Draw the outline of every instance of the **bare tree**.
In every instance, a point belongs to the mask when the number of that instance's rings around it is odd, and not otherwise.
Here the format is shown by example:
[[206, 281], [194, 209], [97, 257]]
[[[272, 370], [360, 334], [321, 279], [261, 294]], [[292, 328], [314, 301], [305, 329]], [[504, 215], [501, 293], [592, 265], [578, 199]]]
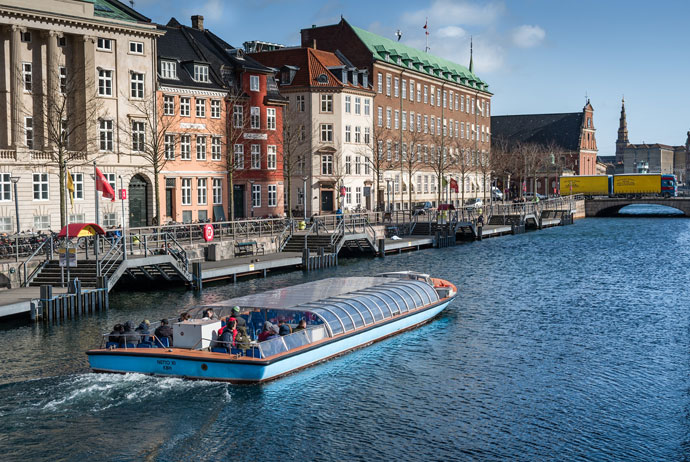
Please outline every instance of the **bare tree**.
[[[66, 172], [73, 167], [85, 165], [92, 162], [102, 155], [99, 151], [99, 140], [96, 134], [95, 124], [99, 117], [108, 117], [103, 108], [102, 99], [98, 97], [94, 77], [84, 75], [83, 69], [63, 67], [48, 71], [47, 86], [47, 96], [43, 109], [45, 128], [45, 137], [42, 148], [50, 156], [50, 163], [54, 163], [58, 169], [59, 181], [60, 213], [61, 227], [65, 226], [67, 219]], [[36, 123], [37, 117], [27, 108], [21, 107], [22, 111]], [[40, 121], [35, 128], [41, 129]], [[26, 146], [33, 150], [35, 146]]]
[[361, 151], [366, 163], [371, 167], [375, 189], [375, 201], [374, 210], [383, 210], [383, 206], [384, 196], [379, 195], [384, 172], [392, 166], [392, 161], [388, 160], [385, 152], [386, 146], [386, 132], [383, 128], [378, 126], [372, 117], [371, 134], [371, 143], [362, 146]]
[[174, 141], [167, 143], [172, 152], [166, 152], [166, 137], [173, 136], [172, 131], [179, 135], [181, 131], [186, 133], [179, 125], [179, 116], [173, 115], [166, 115], [164, 96], [155, 91], [141, 99], [134, 100], [130, 102], [136, 114], [126, 121], [120, 124], [120, 131], [124, 133], [130, 144], [131, 150], [145, 162], [152, 175], [154, 184], [154, 207], [155, 213], [153, 219], [154, 224], [161, 224], [160, 189], [160, 183], [161, 173], [169, 160], [174, 159]]
[[[226, 167], [228, 174], [229, 221], [235, 220], [234, 197], [234, 183], [238, 175], [243, 171], [244, 161], [244, 147], [243, 143], [245, 134], [249, 130], [251, 117], [249, 104], [247, 98], [238, 86], [233, 83], [233, 81], [228, 81], [229, 89], [226, 99], [226, 105], [228, 113], [228, 121], [225, 141], [226, 163]], [[242, 145], [242, 153], [235, 153], [235, 145]], [[236, 156], [242, 156], [241, 160], [236, 158]]]
[[446, 175], [451, 171], [456, 170], [457, 157], [449, 151], [452, 146], [450, 138], [441, 133], [439, 128], [435, 134], [431, 134], [429, 138], [433, 144], [430, 147], [430, 158], [429, 166], [437, 178], [437, 203], [441, 204], [443, 199], [444, 181]]
[[401, 171], [405, 173], [408, 177], [409, 185], [407, 189], [408, 195], [409, 210], [413, 210], [413, 201], [412, 197], [413, 189], [413, 178], [415, 174], [421, 171], [424, 167], [422, 156], [422, 147], [427, 137], [421, 131], [411, 130], [404, 133], [403, 137], [404, 141], [401, 160]]
[[[288, 218], [292, 218], [292, 181], [294, 177], [306, 175], [307, 157], [310, 151], [310, 139], [307, 137], [306, 122], [305, 118], [300, 116], [301, 112], [298, 111], [296, 107], [288, 106], [284, 109], [283, 124], [283, 169], [287, 193], [286, 195], [287, 199], [286, 209]], [[304, 190], [303, 195], [308, 193]]]
[[453, 170], [459, 174], [460, 183], [458, 188], [461, 189], [461, 206], [465, 203], [466, 182], [469, 181], [472, 172], [476, 172], [476, 166], [473, 158], [471, 149], [469, 148], [466, 140], [457, 138], [451, 139], [451, 146], [455, 152], [454, 155]]

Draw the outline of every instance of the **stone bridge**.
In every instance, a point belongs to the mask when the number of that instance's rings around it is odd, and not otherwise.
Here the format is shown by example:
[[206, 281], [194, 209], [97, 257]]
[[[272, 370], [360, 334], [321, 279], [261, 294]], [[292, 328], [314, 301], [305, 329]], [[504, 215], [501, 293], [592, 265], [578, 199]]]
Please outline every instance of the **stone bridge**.
[[595, 198], [585, 200], [585, 217], [607, 217], [616, 216], [621, 209], [626, 206], [635, 204], [654, 205], [660, 205], [674, 208], [684, 213], [685, 217], [690, 217], [690, 198], [672, 198], [651, 197], [647, 198], [630, 199], [622, 198]]

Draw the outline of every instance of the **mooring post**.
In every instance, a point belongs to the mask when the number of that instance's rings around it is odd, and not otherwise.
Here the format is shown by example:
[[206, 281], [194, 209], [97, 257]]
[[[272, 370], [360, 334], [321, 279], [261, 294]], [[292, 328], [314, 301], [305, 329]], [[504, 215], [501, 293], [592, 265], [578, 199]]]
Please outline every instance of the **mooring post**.
[[43, 312], [48, 314], [47, 318], [51, 319], [51, 311], [49, 305], [49, 300], [52, 299], [52, 286], [48, 285], [40, 285], [40, 301], [43, 308]]
[[380, 238], [378, 241], [378, 248], [379, 256], [381, 257], [385, 257], [385, 238]]
[[97, 280], [97, 288], [102, 290], [105, 295], [99, 294], [99, 301], [103, 300], [101, 305], [97, 308], [107, 310], [109, 301], [108, 296], [108, 284], [109, 284], [107, 276], [100, 276]]
[[202, 267], [201, 262], [192, 262], [192, 270], [193, 286], [194, 290], [198, 291], [202, 291]]

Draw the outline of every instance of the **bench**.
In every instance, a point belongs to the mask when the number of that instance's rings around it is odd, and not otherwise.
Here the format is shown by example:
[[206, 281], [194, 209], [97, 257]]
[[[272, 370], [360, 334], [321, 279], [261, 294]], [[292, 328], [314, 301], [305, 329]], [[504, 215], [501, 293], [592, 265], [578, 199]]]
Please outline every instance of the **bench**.
[[256, 242], [257, 241], [249, 241], [245, 242], [235, 242], [234, 247], [234, 256], [238, 256], [261, 255], [265, 255], [264, 245]]

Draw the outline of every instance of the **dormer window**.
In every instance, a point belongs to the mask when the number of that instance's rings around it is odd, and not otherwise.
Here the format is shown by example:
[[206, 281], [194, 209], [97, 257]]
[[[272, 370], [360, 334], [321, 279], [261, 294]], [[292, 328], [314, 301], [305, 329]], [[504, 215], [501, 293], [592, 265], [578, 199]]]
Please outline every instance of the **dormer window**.
[[209, 82], [209, 72], [208, 65], [194, 64], [194, 80], [198, 82]]
[[176, 68], [176, 62], [172, 61], [168, 61], [162, 60], [160, 66], [160, 77], [166, 79], [177, 79]]
[[402, 65], [402, 60], [399, 56], [397, 59], [397, 63], [398, 65]]

